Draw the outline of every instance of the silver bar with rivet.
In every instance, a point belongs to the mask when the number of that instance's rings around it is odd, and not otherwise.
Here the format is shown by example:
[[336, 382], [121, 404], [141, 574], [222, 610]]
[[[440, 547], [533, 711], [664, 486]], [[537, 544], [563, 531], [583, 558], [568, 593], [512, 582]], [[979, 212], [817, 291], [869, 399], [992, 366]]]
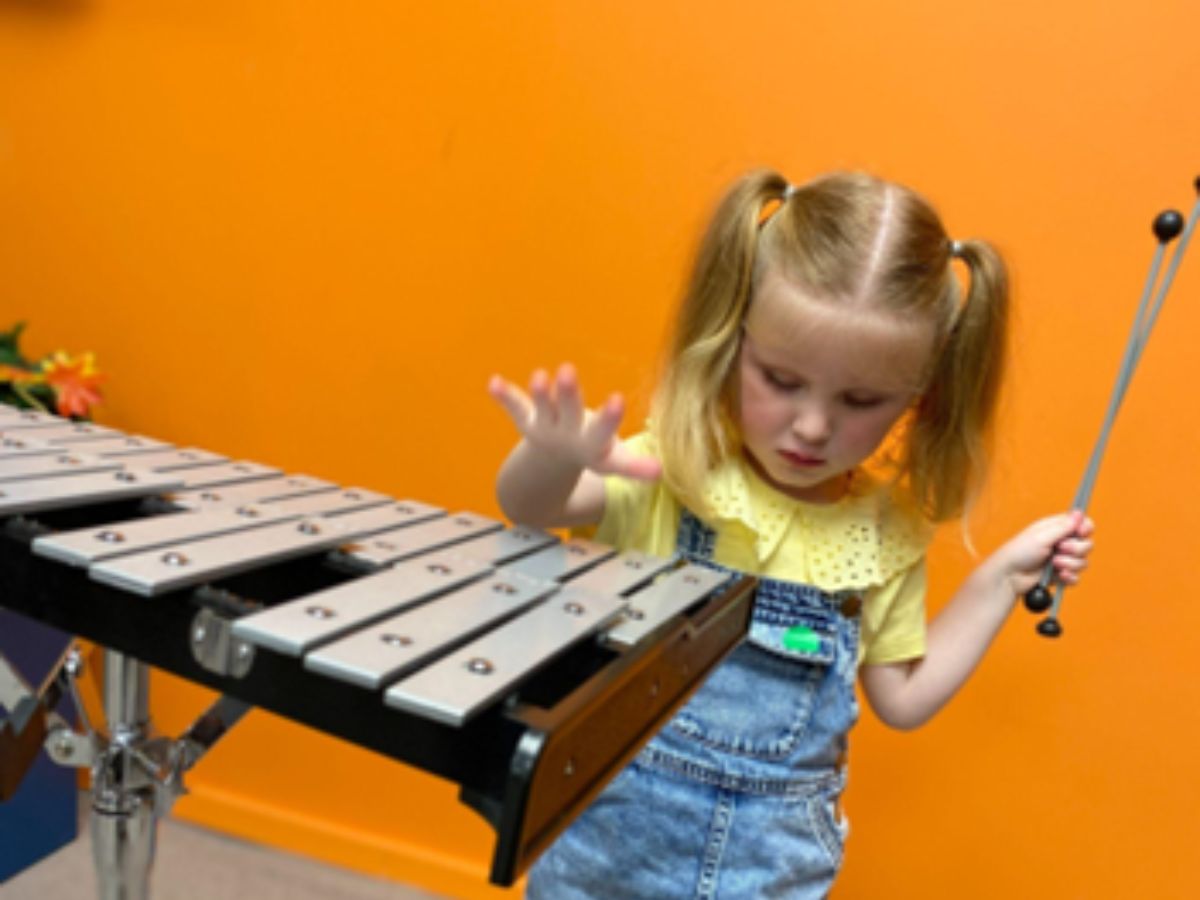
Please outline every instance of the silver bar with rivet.
[[122, 469], [114, 472], [101, 472], [73, 475], [65, 475], [0, 484], [0, 516], [101, 503], [164, 493], [181, 486], [177, 476]]
[[191, 471], [185, 470], [185, 484], [187, 489], [194, 489], [229, 485], [276, 477], [282, 474], [281, 469], [247, 461], [236, 461], [214, 466], [208, 466]]
[[77, 566], [86, 566], [99, 561], [140, 552], [172, 544], [206, 538], [312, 515], [354, 511], [392, 502], [385, 495], [359, 489], [300, 497], [268, 504], [227, 505], [197, 512], [183, 512], [144, 518], [73, 531], [56, 533], [36, 538], [33, 543], [34, 553]]
[[269, 502], [316, 493], [336, 490], [337, 486], [330, 482], [304, 475], [286, 475], [279, 474], [246, 483], [223, 483], [197, 488], [193, 486], [210, 467], [197, 470], [184, 470], [180, 476], [187, 479], [188, 488], [174, 493], [168, 499], [174, 506], [185, 509], [198, 510], [248, 503]]
[[302, 517], [302, 512], [249, 504], [238, 507], [226, 507], [203, 512], [170, 514], [112, 523], [90, 528], [55, 533], [35, 538], [32, 548], [36, 554], [77, 566], [87, 566], [103, 560], [146, 551], [176, 543], [212, 537]]
[[304, 668], [369, 689], [375, 689], [523, 610], [559, 588], [554, 584], [527, 578], [511, 572], [500, 571], [453, 592], [441, 596], [307, 653], [304, 658]]
[[39, 430], [56, 427], [69, 423], [70, 420], [47, 413], [31, 410], [20, 410], [16, 415], [8, 416], [0, 421], [0, 432], [6, 435], [18, 432], [31, 433]]
[[345, 548], [346, 555], [373, 568], [378, 568], [441, 547], [451, 545], [488, 532], [502, 530], [503, 524], [497, 520], [473, 513], [457, 513], [393, 532], [380, 533], [361, 543]]
[[340, 636], [349, 630], [399, 611], [489, 574], [491, 566], [457, 556], [452, 549], [401, 562], [393, 567], [241, 617], [234, 623], [234, 634], [243, 639], [287, 655], [296, 656]]
[[673, 559], [653, 556], [635, 551], [627, 551], [606, 559], [569, 582], [573, 586], [605, 595], [621, 596], [649, 581], [675, 564]]
[[574, 538], [565, 542], [553, 545], [535, 553], [516, 560], [509, 564], [509, 568], [535, 578], [555, 581], [568, 579], [616, 553], [614, 548], [585, 539]]
[[614, 645], [626, 647], [634, 645], [671, 618], [685, 611], [729, 579], [730, 575], [703, 566], [688, 564], [660, 578], [644, 589], [626, 598], [627, 608], [622, 621], [606, 633], [606, 640]]
[[122, 468], [122, 463], [86, 454], [68, 452], [60, 448], [55, 455], [21, 456], [0, 458], [0, 482], [4, 482], [32, 478], [93, 472], [112, 471]]
[[312, 517], [268, 525], [248, 531], [183, 543], [101, 562], [90, 567], [89, 574], [93, 579], [143, 596], [152, 596], [185, 587], [197, 585], [258, 567], [328, 550], [365, 535], [396, 527], [398, 522], [410, 521], [419, 515], [414, 504], [391, 504], [343, 514], [336, 517]]
[[173, 446], [167, 442], [139, 435], [122, 435], [115, 437], [107, 437], [87, 442], [86, 451], [97, 455], [114, 456], [137, 454], [169, 449]]
[[542, 549], [558, 542], [558, 537], [542, 530], [524, 526], [514, 526], [498, 532], [491, 532], [458, 545], [457, 549], [462, 555], [500, 565]]
[[[229, 457], [196, 448], [176, 448], [164, 447], [145, 449], [131, 449], [127, 446], [123, 448], [114, 444], [111, 449], [96, 450], [99, 445], [87, 444], [88, 451], [109, 458], [116, 458], [127, 464], [158, 471], [166, 471], [227, 463]], [[105, 443], [104, 448], [111, 446]]]
[[605, 625], [621, 613], [619, 599], [594, 594], [567, 585], [547, 600], [435, 662], [390, 686], [384, 693], [384, 701], [391, 707], [410, 711], [450, 725], [461, 725], [477, 712], [514, 689], [520, 681]]
[[38, 428], [36, 434], [38, 440], [59, 444], [115, 438], [123, 434], [118, 430], [90, 423], [78, 423], [62, 422], [54, 426]]
[[259, 504], [265, 509], [272, 511], [285, 511], [314, 516], [334, 516], [396, 502], [393, 497], [380, 493], [361, 488], [353, 487], [342, 489], [309, 493], [282, 499], [272, 499]]
[[17, 435], [0, 435], [0, 458], [8, 458], [24, 456], [58, 454], [62, 449], [47, 442], [42, 442], [22, 434]]

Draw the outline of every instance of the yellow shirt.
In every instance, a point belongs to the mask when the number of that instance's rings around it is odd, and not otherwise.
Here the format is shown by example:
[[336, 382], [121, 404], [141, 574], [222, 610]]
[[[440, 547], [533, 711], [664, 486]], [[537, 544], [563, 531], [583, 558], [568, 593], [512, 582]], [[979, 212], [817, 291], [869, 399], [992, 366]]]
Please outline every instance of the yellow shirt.
[[[765, 483], [740, 457], [728, 460], [711, 474], [704, 493], [710, 509], [705, 522], [715, 530], [714, 562], [751, 574], [811, 585], [826, 591], [860, 591], [863, 598], [859, 663], [875, 664], [902, 661], [922, 657], [925, 649], [925, 551], [933, 531], [919, 516], [902, 511], [885, 488], [857, 471], [846, 496], [831, 504], [812, 504], [786, 497]], [[639, 482], [619, 477], [607, 477], [605, 514], [596, 531], [596, 539], [616, 547], [669, 557], [674, 551], [681, 507], [661, 482]], [[638, 454], [655, 455], [653, 438], [644, 432], [626, 442]]]

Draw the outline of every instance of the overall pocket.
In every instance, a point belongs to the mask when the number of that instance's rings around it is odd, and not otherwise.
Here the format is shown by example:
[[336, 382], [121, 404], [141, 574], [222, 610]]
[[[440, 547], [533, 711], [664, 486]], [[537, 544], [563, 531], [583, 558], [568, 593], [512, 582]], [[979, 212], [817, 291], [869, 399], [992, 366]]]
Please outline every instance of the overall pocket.
[[672, 721], [671, 727], [678, 733], [710, 747], [734, 754], [767, 759], [786, 757], [810, 723], [817, 699], [835, 656], [836, 624], [817, 617], [806, 623], [786, 627], [805, 629], [792, 632], [792, 648], [781, 647], [782, 653], [760, 646], [752, 628], [751, 637], [741, 645], [719, 666]]

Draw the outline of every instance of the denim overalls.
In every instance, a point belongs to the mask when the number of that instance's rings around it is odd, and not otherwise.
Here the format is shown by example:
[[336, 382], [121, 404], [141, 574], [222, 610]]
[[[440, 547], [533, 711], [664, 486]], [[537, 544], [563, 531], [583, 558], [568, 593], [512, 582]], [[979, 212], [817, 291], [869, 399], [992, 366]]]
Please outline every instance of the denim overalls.
[[[810, 586], [760, 578], [749, 635], [712, 674], [696, 694], [531, 869], [527, 897], [537, 900], [626, 900], [810, 898], [826, 897], [841, 863], [845, 826], [835, 811], [843, 786], [847, 733], [859, 714], [855, 692], [860, 601], [853, 591], [830, 593]], [[691, 560], [720, 569], [711, 559], [716, 533], [685, 509], [678, 528], [677, 551]]]

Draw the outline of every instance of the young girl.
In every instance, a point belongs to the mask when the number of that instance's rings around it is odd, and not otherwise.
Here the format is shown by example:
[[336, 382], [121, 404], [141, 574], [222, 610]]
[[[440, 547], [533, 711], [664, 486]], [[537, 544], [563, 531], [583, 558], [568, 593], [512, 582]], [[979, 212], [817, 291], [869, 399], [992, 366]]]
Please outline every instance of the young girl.
[[[916, 193], [866, 175], [832, 175], [795, 188], [777, 174], [763, 171], [740, 180], [719, 207], [700, 249], [646, 432], [624, 442], [616, 438], [623, 405], [616, 395], [595, 412], [585, 408], [573, 368], [534, 374], [527, 394], [496, 376], [488, 388], [524, 435], [497, 478], [500, 506], [516, 522], [549, 527], [597, 525], [596, 539], [623, 549], [672, 554], [760, 576], [749, 635], [687, 704], [536, 864], [527, 883], [530, 898], [793, 898], [826, 896], [839, 867], [847, 827], [837, 804], [845, 782], [846, 736], [857, 718], [856, 675], [874, 712], [893, 728], [914, 729], [934, 715], [967, 680], [1022, 593], [1034, 585], [1049, 559], [1063, 583], [1075, 584], [1090, 552], [1092, 523], [1077, 511], [1037, 520], [984, 561], [928, 627], [924, 618], [925, 552], [933, 524], [960, 516], [979, 487], [1006, 345], [1007, 291], [1003, 264], [987, 243], [949, 239], [936, 213]], [[953, 270], [958, 259], [970, 272], [964, 297]]]

